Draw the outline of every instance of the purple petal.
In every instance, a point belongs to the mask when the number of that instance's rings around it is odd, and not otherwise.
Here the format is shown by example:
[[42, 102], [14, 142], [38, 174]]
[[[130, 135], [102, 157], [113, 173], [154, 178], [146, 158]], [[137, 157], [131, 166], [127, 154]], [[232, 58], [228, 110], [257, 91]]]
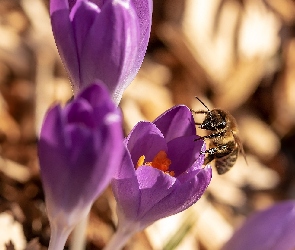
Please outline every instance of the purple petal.
[[77, 0], [67, 0], [69, 5], [70, 11], [72, 9], [75, 4]]
[[[202, 140], [198, 141], [193, 140], [197, 137], [195, 136], [182, 136], [184, 137], [179, 137], [169, 142], [168, 143], [168, 155], [172, 163], [169, 169], [170, 171], [174, 171], [176, 177], [183, 173], [194, 164], [195, 161], [199, 158], [200, 158], [204, 159], [204, 155], [200, 153], [204, 143]], [[199, 168], [202, 166], [201, 160], [200, 163]]]
[[[75, 39], [77, 47], [79, 58], [79, 62], [84, 49], [85, 39], [87, 39], [88, 34], [97, 17], [99, 16], [100, 12], [100, 10], [97, 5], [92, 4], [92, 3], [87, 0], [81, 0], [76, 3], [71, 11], [70, 16], [75, 36]], [[93, 78], [92, 81], [94, 80]]]
[[[116, 97], [113, 98], [117, 101], [117, 97], [122, 95], [127, 77], [135, 61], [137, 48], [139, 34], [138, 33], [139, 28], [135, 13], [131, 4], [124, 4], [119, 1], [107, 1], [102, 7], [101, 12], [96, 18], [92, 25], [92, 26], [84, 40], [84, 44], [81, 53], [80, 69], [81, 81], [79, 84], [87, 85], [96, 79], [99, 79], [106, 83], [111, 93]], [[82, 20], [78, 21], [76, 22], [82, 22]]]
[[59, 170], [56, 174], [55, 182], [50, 185], [54, 185], [58, 182], [57, 178], [64, 175], [66, 181], [63, 184], [63, 186], [60, 191], [60, 198], [57, 192], [55, 195], [55, 199], [59, 199], [58, 205], [63, 204], [63, 209], [67, 209], [70, 211], [82, 201], [84, 202], [89, 202], [96, 197], [98, 191], [105, 187], [98, 187], [99, 179], [94, 184], [91, 180], [93, 173], [99, 168], [98, 172], [102, 175], [106, 175], [104, 169], [100, 164], [97, 164], [97, 151], [101, 147], [96, 147], [95, 144], [97, 144], [96, 138], [91, 131], [82, 127], [75, 127], [71, 126], [67, 132], [72, 143], [69, 145], [70, 153], [67, 167], [61, 165]]
[[65, 144], [63, 129], [65, 122], [63, 118], [62, 117], [62, 111], [60, 106], [58, 105], [57, 105], [48, 110], [43, 122], [41, 132], [41, 138], [49, 142], [53, 145], [57, 147], [61, 144], [63, 148], [64, 142]]
[[109, 92], [105, 86], [101, 81], [98, 81], [94, 84], [93, 84], [84, 91], [79, 94], [79, 98], [87, 100], [89, 103], [93, 108], [93, 113], [96, 114], [94, 118], [94, 121], [96, 125], [97, 125], [102, 122], [101, 117], [105, 117], [106, 114], [110, 112], [116, 112], [119, 116], [120, 112], [121, 111], [117, 109], [113, 102], [109, 97]]
[[[122, 179], [127, 178], [131, 178], [135, 177], [136, 179], [135, 169], [133, 164], [131, 158], [130, 154], [126, 147], [124, 145], [124, 150], [123, 148], [124, 153], [121, 164], [117, 171], [115, 173], [114, 178], [119, 180]], [[137, 186], [138, 188], [138, 185]]]
[[[89, 0], [89, 2], [91, 2], [98, 6], [99, 7], [100, 7], [107, 1], [111, 1], [109, 0]], [[76, 2], [80, 1], [82, 0], [68, 0], [70, 8], [71, 9], [74, 5]]]
[[141, 166], [136, 171], [137, 179], [140, 186], [141, 196], [140, 205], [140, 209], [137, 214], [141, 217], [145, 215], [150, 209], [167, 196], [172, 192], [175, 188], [174, 184], [177, 179], [161, 171], [150, 166]]
[[50, 14], [52, 14], [57, 11], [62, 10], [70, 9], [69, 8], [69, 1], [67, 0], [50, 0]]
[[251, 216], [244, 224], [240, 229], [236, 231], [232, 237], [226, 244], [223, 248], [225, 250], [229, 249], [242, 250], [275, 250], [279, 249], [284, 250], [290, 249], [290, 250], [295, 248], [295, 239], [294, 235], [295, 229], [295, 201], [293, 200], [279, 203], [263, 211], [257, 213]]
[[118, 206], [121, 211], [124, 211], [125, 218], [133, 219], [138, 213], [139, 208], [140, 204], [140, 193], [139, 186], [135, 172], [134, 166], [131, 160], [131, 157], [127, 149], [125, 147], [125, 151], [121, 166], [112, 181], [112, 189], [115, 197], [117, 201]]
[[131, 0], [138, 18], [139, 24], [139, 38], [137, 55], [135, 61], [134, 65], [131, 67], [129, 76], [127, 75], [128, 79], [126, 80], [124, 86], [123, 84], [122, 88], [126, 88], [131, 82], [135, 77], [143, 61], [146, 51], [150, 35], [151, 29], [152, 16], [153, 2], [152, 0]]
[[148, 212], [144, 217], [140, 218], [141, 223], [146, 226], [157, 220], [180, 212], [186, 209], [192, 205], [197, 202], [197, 201], [203, 194], [210, 182], [212, 174], [211, 169], [207, 167], [199, 170], [191, 180], [181, 184], [178, 180], [174, 185], [174, 190], [170, 194], [160, 201], [152, 208]]
[[[65, 130], [65, 133], [69, 141], [67, 146], [69, 151], [68, 168], [74, 171], [75, 169], [85, 172], [87, 172], [89, 168], [92, 168], [96, 163], [97, 158], [97, 154], [96, 150], [102, 147], [100, 139], [98, 144], [97, 141], [93, 141], [97, 134], [93, 134], [92, 131], [85, 126], [77, 125], [68, 125]], [[99, 134], [97, 137], [102, 137]], [[81, 178], [78, 175], [77, 177]]]
[[[79, 202], [81, 191], [83, 194], [83, 188], [88, 185], [82, 185], [84, 181], [88, 181], [91, 170], [95, 165], [97, 150], [94, 146], [94, 137], [90, 131], [82, 127], [77, 127], [75, 128], [71, 126], [68, 130], [64, 131], [64, 125], [60, 122], [62, 113], [57, 111], [57, 108], [50, 111], [45, 119], [43, 128], [42, 128], [40, 141], [38, 147], [42, 179], [45, 188], [45, 192], [56, 206], [60, 206], [65, 210], [70, 210], [76, 206]], [[51, 123], [53, 117], [55, 120], [55, 124]], [[57, 145], [55, 140], [60, 143]]]
[[81, 125], [83, 124], [88, 127], [94, 128], [95, 126], [95, 124], [93, 114], [93, 110], [92, 106], [85, 100], [81, 99], [79, 101], [75, 102], [71, 105], [69, 110], [68, 113], [68, 122], [71, 123], [78, 123], [78, 121]]
[[169, 141], [175, 138], [183, 136], [187, 136], [196, 135], [195, 123], [191, 112], [186, 106], [182, 105], [178, 106], [176, 106], [170, 109], [157, 118], [153, 123], [160, 129], [166, 139], [166, 141]]
[[[105, 106], [108, 110], [113, 110], [116, 108], [113, 103], [111, 99], [109, 97], [109, 92], [105, 86], [105, 84], [104, 83], [100, 81], [97, 81], [79, 94], [79, 97], [84, 99], [88, 101], [93, 107], [101, 107]], [[96, 97], [100, 96], [99, 97], [99, 98]]]
[[[177, 177], [178, 180], [183, 183], [184, 182], [188, 181], [193, 176], [198, 172], [200, 168], [202, 168], [204, 162], [205, 154], [200, 154], [192, 165], [184, 172]], [[206, 150], [206, 145], [204, 142], [201, 149], [202, 152]]]
[[96, 142], [99, 143], [101, 142], [100, 153], [99, 157], [97, 158], [102, 168], [103, 166], [105, 173], [105, 177], [102, 173], [98, 168], [96, 173], [92, 176], [95, 182], [99, 181], [102, 185], [106, 186], [110, 182], [110, 178], [112, 178], [117, 170], [121, 162], [124, 151], [123, 140], [123, 133], [121, 125], [121, 116], [117, 113], [111, 113], [106, 116], [103, 124], [101, 128], [97, 128], [101, 130], [100, 138], [96, 138]]
[[71, 79], [73, 83], [80, 81], [79, 71], [79, 61], [73, 28], [69, 18], [70, 12], [68, 4], [68, 1], [64, 0], [50, 0], [50, 10], [52, 29], [55, 40], [60, 56]]
[[167, 152], [167, 146], [166, 142], [158, 128], [153, 124], [149, 122], [138, 122], [135, 126], [126, 139], [125, 139], [127, 147], [130, 153], [134, 166], [136, 166], [139, 159], [143, 154], [146, 158], [145, 159], [146, 162], [151, 162], [156, 155], [162, 150]]
[[63, 130], [64, 125], [64, 121], [62, 119], [61, 110], [59, 106], [56, 106], [47, 113], [43, 123], [40, 138], [38, 145], [38, 152], [42, 176], [43, 184], [48, 192], [50, 197], [54, 196], [55, 193], [59, 193], [62, 188], [63, 184], [67, 179], [66, 173], [60, 176], [60, 181], [53, 185], [56, 179], [56, 174], [64, 167], [62, 166], [67, 166], [69, 156], [67, 150], [66, 145], [67, 141]]
[[64, 109], [64, 116], [68, 118], [67, 122], [72, 123], [78, 122], [84, 124], [93, 128], [96, 126], [100, 126], [102, 122], [102, 117], [104, 117], [107, 113], [115, 111], [116, 107], [115, 107], [113, 102], [109, 99], [109, 95], [103, 83], [99, 82], [91, 85], [83, 91], [75, 98], [71, 101], [71, 105], [66, 105]]

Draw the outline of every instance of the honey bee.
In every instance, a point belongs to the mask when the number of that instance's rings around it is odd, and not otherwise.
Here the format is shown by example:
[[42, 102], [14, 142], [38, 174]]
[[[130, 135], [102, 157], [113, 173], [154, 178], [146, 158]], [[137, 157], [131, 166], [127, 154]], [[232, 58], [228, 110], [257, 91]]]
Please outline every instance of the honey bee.
[[219, 175], [223, 174], [230, 170], [233, 166], [238, 158], [239, 152], [241, 152], [246, 160], [242, 144], [238, 136], [238, 130], [236, 121], [234, 117], [228, 112], [221, 109], [214, 109], [210, 110], [198, 97], [196, 97], [200, 102], [207, 110], [201, 110], [197, 111], [191, 110], [194, 114], [205, 114], [205, 118], [202, 123], [194, 123], [200, 127], [200, 128], [211, 132], [207, 135], [195, 140], [206, 139], [210, 139], [209, 148], [203, 152], [207, 154], [204, 161], [204, 165], [206, 165], [215, 159], [215, 166]]

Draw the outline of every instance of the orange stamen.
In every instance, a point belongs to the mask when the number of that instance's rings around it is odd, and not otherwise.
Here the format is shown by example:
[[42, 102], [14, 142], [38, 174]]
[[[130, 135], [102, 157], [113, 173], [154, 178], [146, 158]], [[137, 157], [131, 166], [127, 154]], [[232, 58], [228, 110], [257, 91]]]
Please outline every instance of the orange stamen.
[[139, 159], [137, 163], [136, 169], [140, 166], [146, 165], [144, 166], [150, 166], [160, 170], [172, 176], [176, 175], [175, 174], [174, 171], [169, 171], [169, 167], [171, 164], [171, 160], [167, 157], [167, 153], [164, 151], [159, 151], [159, 152], [154, 158], [152, 161], [153, 162], [148, 162], [144, 163], [145, 157], [143, 154]]

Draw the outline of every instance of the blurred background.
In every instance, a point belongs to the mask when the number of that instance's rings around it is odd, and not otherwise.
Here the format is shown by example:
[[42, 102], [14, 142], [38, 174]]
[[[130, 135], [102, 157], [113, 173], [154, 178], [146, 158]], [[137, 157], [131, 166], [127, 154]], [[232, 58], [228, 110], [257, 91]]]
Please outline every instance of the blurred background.
[[[187, 211], [159, 221], [144, 231], [135, 235], [124, 249], [170, 250], [175, 249], [218, 250], [249, 215], [282, 200], [295, 199], [295, 70], [295, 1], [288, 0], [154, 0], [152, 33], [146, 57], [138, 76], [125, 92], [121, 104], [124, 115], [124, 128], [127, 134], [139, 120], [152, 120], [175, 104], [184, 104], [196, 110], [204, 108], [194, 97], [198, 96], [210, 108], [221, 108], [229, 111], [237, 120], [248, 163], [241, 156], [232, 170], [220, 177], [214, 169], [212, 181], [202, 198]], [[57, 52], [51, 30], [48, 9], [48, 0], [0, 0], [0, 249], [47, 249], [50, 233], [46, 215], [36, 150], [37, 137], [45, 111], [52, 103], [59, 102], [65, 103], [72, 95], [70, 84]], [[91, 212], [87, 235], [87, 249], [102, 249], [116, 228], [115, 201], [109, 188], [95, 203]], [[201, 121], [204, 116], [198, 115], [195, 119]]]

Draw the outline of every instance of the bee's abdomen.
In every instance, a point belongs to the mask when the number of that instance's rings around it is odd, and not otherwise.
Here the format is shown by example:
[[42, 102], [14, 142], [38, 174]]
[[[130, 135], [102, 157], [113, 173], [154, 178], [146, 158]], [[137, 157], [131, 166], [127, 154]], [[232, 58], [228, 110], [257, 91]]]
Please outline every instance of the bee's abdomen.
[[239, 150], [238, 148], [235, 148], [231, 153], [221, 158], [215, 158], [215, 166], [219, 175], [223, 174], [230, 170], [230, 168], [234, 165], [236, 161], [238, 156]]

